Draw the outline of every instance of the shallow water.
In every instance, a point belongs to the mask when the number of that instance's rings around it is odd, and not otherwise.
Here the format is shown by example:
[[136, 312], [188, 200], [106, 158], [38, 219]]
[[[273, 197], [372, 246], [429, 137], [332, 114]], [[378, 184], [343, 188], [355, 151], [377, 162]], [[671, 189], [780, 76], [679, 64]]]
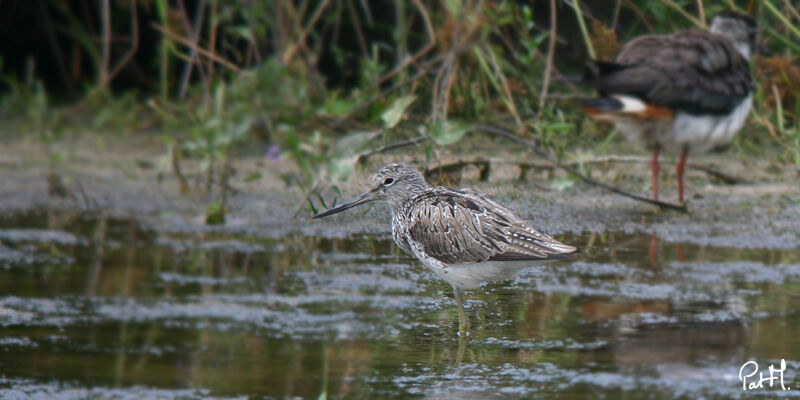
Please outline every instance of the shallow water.
[[[156, 233], [131, 220], [43, 212], [0, 216], [0, 392], [2, 398], [195, 398], [199, 397], [406, 398], [689, 398], [800, 397], [800, 250], [794, 249], [736, 248], [692, 245], [645, 235], [614, 233], [560, 237], [583, 249], [576, 260], [524, 269], [517, 278], [467, 292], [466, 305], [471, 334], [465, 341], [457, 338], [458, 320], [452, 289], [394, 246], [388, 234], [332, 239], [297, 235], [274, 239], [219, 233]], [[786, 360], [785, 386], [742, 391], [738, 370], [747, 360], [757, 361], [762, 370]]]

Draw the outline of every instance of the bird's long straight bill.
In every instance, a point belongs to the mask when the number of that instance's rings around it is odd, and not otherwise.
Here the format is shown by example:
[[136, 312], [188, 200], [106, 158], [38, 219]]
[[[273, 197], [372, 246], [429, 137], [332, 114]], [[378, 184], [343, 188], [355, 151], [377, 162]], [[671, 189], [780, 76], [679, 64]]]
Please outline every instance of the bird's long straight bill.
[[338, 206], [313, 216], [314, 219], [321, 218], [335, 214], [356, 206], [367, 203], [371, 201], [375, 200], [376, 193], [373, 189], [362, 194], [356, 198], [342, 204]]

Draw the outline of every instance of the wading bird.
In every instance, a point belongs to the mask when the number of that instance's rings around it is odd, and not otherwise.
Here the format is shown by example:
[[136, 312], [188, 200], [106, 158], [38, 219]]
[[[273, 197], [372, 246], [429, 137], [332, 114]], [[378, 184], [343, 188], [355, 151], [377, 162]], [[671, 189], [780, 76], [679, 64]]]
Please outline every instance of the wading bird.
[[752, 17], [731, 11], [715, 15], [708, 31], [691, 29], [668, 35], [645, 35], [627, 43], [613, 62], [592, 61], [582, 82], [599, 90], [599, 97], [581, 101], [586, 113], [594, 119], [613, 123], [628, 139], [642, 143], [653, 152], [651, 167], [653, 198], [658, 201], [659, 151], [680, 152], [680, 158], [676, 168], [679, 204], [684, 204], [683, 175], [688, 154], [705, 152], [728, 143], [743, 126], [751, 108], [754, 85], [749, 68], [749, 60], [756, 48], [756, 25]]
[[475, 288], [486, 282], [512, 278], [520, 269], [543, 262], [566, 258], [577, 251], [576, 247], [561, 243], [550, 236], [537, 231], [508, 209], [471, 189], [456, 190], [443, 187], [430, 187], [417, 169], [405, 163], [392, 163], [381, 168], [375, 175], [366, 191], [354, 199], [317, 215], [313, 218], [322, 218], [371, 201], [385, 201], [390, 205], [392, 217], [392, 236], [397, 245], [407, 253], [414, 256], [435, 273], [453, 286], [458, 307], [460, 336], [465, 337], [468, 323], [464, 313], [460, 290]]

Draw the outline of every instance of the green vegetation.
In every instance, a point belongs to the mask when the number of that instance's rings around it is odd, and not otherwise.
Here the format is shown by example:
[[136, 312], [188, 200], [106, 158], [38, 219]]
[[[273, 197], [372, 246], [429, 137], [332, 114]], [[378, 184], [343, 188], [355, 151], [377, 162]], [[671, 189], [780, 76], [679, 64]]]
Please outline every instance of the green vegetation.
[[560, 158], [575, 152], [606, 152], [618, 138], [586, 121], [568, 100], [590, 93], [562, 78], [580, 74], [587, 54], [610, 59], [624, 42], [640, 34], [703, 26], [710, 15], [731, 8], [751, 13], [763, 29], [762, 42], [772, 55], [757, 57], [754, 68], [760, 84], [755, 109], [746, 133], [738, 136], [734, 147], [743, 154], [777, 153], [781, 162], [800, 165], [800, 68], [796, 57], [800, 52], [800, 1], [788, 0], [707, 2], [682, 0], [493, 2], [460, 0], [364, 1], [352, 0], [200, 1], [190, 6], [181, 0], [100, 1], [97, 9], [88, 10], [69, 2], [45, 0], [41, 8], [29, 4], [16, 8], [17, 16], [41, 15], [41, 25], [28, 28], [43, 32], [35, 52], [11, 46], [4, 47], [0, 65], [4, 94], [0, 99], [0, 115], [19, 136], [33, 134], [45, 146], [51, 170], [56, 177], [64, 137], [86, 131], [120, 135], [159, 135], [166, 144], [160, 174], [177, 178], [183, 191], [200, 190], [217, 193], [218, 200], [209, 210], [209, 222], [223, 222], [231, 166], [237, 156], [291, 157], [301, 173], [286, 180], [307, 198], [324, 186], [343, 181], [371, 154], [413, 144], [422, 146], [419, 156], [431, 160], [445, 147], [460, 142], [473, 122], [506, 126], [538, 142]]

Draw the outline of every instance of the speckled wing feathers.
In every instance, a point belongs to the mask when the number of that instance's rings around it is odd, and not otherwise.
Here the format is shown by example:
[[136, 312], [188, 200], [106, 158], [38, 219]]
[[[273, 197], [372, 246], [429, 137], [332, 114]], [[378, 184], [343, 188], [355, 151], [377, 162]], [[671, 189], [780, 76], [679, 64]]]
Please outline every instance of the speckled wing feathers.
[[408, 207], [408, 230], [410, 238], [418, 246], [423, 247], [426, 255], [447, 264], [469, 262], [543, 260], [558, 259], [576, 251], [574, 247], [563, 244], [548, 236], [533, 229], [507, 209], [474, 191], [467, 189], [458, 191], [437, 186], [415, 199]]
[[585, 82], [606, 94], [625, 94], [634, 96], [657, 106], [666, 107], [695, 114], [704, 113], [721, 114], [731, 112], [750, 92], [754, 86], [747, 61], [726, 37], [700, 30], [687, 30], [671, 35], [647, 35], [634, 40], [626, 45], [613, 63], [602, 63], [588, 72]]

